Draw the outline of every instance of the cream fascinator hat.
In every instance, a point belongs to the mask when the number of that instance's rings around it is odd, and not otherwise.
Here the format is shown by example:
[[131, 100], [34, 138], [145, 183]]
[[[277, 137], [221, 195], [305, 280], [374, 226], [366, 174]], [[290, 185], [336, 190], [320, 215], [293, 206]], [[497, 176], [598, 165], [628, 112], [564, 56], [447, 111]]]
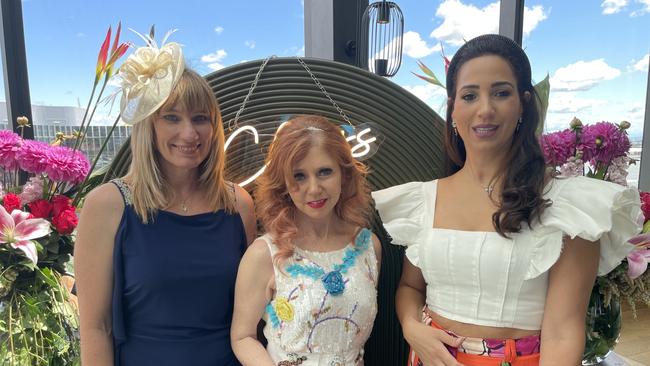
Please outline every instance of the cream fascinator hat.
[[147, 118], [163, 105], [183, 73], [184, 67], [184, 62], [180, 45], [173, 42], [165, 43], [167, 39], [174, 31], [168, 32], [159, 48], [152, 36], [146, 36], [134, 31], [139, 36], [145, 41], [146, 45], [135, 50], [120, 67], [119, 74], [121, 81], [122, 94], [120, 104], [122, 122], [132, 125]]

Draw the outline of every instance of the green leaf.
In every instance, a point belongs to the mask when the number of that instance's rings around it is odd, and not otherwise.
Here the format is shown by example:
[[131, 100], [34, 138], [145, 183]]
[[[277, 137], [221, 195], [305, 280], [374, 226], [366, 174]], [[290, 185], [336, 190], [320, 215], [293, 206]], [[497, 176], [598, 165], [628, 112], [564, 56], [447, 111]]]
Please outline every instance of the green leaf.
[[435, 85], [437, 85], [445, 89], [445, 85], [441, 83], [434, 73], [423, 63], [421, 61], [417, 61], [417, 63], [419, 67], [428, 77], [416, 74], [412, 72], [413, 74], [419, 78]]
[[643, 229], [642, 232], [645, 233], [650, 232], [650, 220], [649, 220], [643, 225]]
[[437, 80], [437, 78], [435, 75], [425, 64], [418, 60], [417, 63], [420, 69], [427, 75]]
[[437, 85], [441, 87], [445, 87], [436, 79], [430, 78], [420, 75], [414, 73], [412, 74], [419, 78], [435, 85]]
[[537, 83], [534, 87], [539, 97], [537, 104], [540, 116], [540, 125], [537, 127], [536, 132], [537, 136], [539, 136], [543, 133], [545, 121], [549, 103], [550, 91], [550, 86], [549, 75], [547, 74], [545, 78], [541, 82]]

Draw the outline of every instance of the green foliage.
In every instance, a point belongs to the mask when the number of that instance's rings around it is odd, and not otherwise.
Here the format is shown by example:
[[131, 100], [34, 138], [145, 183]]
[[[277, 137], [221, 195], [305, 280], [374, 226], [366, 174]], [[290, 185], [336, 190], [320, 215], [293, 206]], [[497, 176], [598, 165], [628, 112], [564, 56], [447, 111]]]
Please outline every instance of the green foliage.
[[537, 83], [534, 87], [539, 98], [537, 101], [537, 105], [540, 115], [540, 123], [536, 130], [536, 134], [539, 138], [544, 130], [544, 125], [549, 103], [550, 91], [550, 86], [549, 75], [547, 74], [545, 78], [541, 82]]
[[[76, 310], [70, 302], [67, 290], [61, 283], [59, 272], [47, 268], [40, 268], [35, 271], [20, 271], [14, 281], [14, 286], [4, 297], [0, 298], [0, 364], [5, 365], [59, 366], [79, 364], [79, 348], [78, 321]], [[4, 279], [9, 268], [0, 276]]]

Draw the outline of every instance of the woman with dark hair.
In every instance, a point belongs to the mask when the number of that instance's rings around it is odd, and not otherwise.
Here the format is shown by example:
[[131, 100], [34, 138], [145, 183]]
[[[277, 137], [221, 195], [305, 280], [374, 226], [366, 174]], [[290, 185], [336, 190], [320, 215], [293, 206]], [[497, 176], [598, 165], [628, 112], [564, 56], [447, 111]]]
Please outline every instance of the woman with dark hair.
[[411, 349], [408, 365], [575, 365], [580, 363], [584, 345], [585, 312], [596, 274], [604, 274], [613, 269], [633, 247], [626, 240], [639, 232], [639, 202], [637, 190], [585, 177], [569, 178], [554, 177], [546, 173], [543, 157], [535, 133], [540, 121], [528, 58], [514, 41], [500, 35], [483, 35], [469, 41], [458, 50], [450, 63], [447, 76], [448, 108], [444, 143], [449, 159], [449, 176], [429, 182], [413, 182], [373, 193], [377, 208], [388, 232], [396, 242], [407, 246], [402, 277], [396, 296], [398, 316]]
[[[235, 305], [231, 334], [234, 353], [244, 366], [315, 366], [324, 365], [363, 366], [363, 347], [372, 329], [377, 309], [377, 294], [376, 290], [381, 252], [379, 241], [367, 228], [370, 203], [370, 192], [365, 179], [366, 167], [352, 157], [350, 146], [338, 127], [321, 116], [300, 116], [290, 120], [279, 129], [266, 159], [266, 169], [259, 179], [256, 196], [259, 217], [267, 233], [252, 244], [242, 260], [236, 282]], [[264, 332], [268, 343], [266, 350], [256, 338], [257, 325], [262, 317], [266, 322]]]

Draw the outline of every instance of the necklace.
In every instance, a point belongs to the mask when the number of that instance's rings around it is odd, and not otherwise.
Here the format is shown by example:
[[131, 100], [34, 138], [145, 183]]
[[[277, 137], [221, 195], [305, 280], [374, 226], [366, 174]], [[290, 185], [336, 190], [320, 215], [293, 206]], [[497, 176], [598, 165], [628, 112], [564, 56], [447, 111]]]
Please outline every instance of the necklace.
[[180, 205], [183, 212], [183, 213], [187, 213], [189, 208], [188, 207], [188, 203], [190, 202], [191, 194], [192, 194], [190, 191], [190, 193], [187, 198], [186, 198], [183, 200], [181, 200], [181, 204]]
[[471, 166], [471, 164], [467, 164], [470, 173], [474, 179], [488, 195], [491, 195], [495, 187], [494, 179], [489, 182], [488, 185], [483, 185], [480, 181], [476, 176]]
[[345, 282], [342, 275], [346, 273], [348, 269], [354, 266], [356, 262], [356, 258], [369, 247], [371, 240], [371, 233], [369, 229], [365, 228], [360, 232], [355, 239], [355, 244], [353, 248], [347, 248], [344, 253], [344, 257], [341, 264], [337, 264], [333, 266], [333, 270], [327, 272], [321, 267], [315, 264], [311, 265], [306, 265], [294, 263], [286, 267], [286, 271], [294, 278], [301, 275], [317, 280], [321, 281], [326, 291], [333, 296], [339, 296], [345, 291]]
[[188, 210], [188, 206], [187, 208], [186, 201], [188, 200], [181, 202], [181, 208], [184, 213], [186, 213]]

